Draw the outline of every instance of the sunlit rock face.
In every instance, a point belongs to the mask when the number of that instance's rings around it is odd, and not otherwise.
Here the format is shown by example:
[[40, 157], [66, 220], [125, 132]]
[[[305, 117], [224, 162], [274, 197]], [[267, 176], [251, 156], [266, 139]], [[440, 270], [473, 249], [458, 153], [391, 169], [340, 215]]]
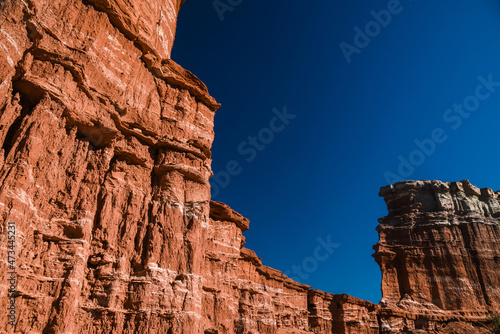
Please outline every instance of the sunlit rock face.
[[10, 326], [7, 312], [0, 312], [0, 331], [24, 333], [105, 333], [230, 334], [348, 333], [367, 334], [425, 330], [438, 333], [478, 333], [488, 311], [499, 310], [498, 251], [498, 194], [486, 189], [479, 190], [467, 183], [409, 182], [381, 189], [388, 206], [390, 216], [381, 219], [375, 257], [382, 269], [383, 300], [379, 306], [347, 295], [334, 295], [311, 289], [266, 266], [256, 254], [245, 247], [243, 232], [249, 228], [249, 220], [222, 203], [211, 201], [210, 186], [214, 115], [219, 106], [201, 81], [170, 59], [181, 0], [10, 0], [0, 2], [0, 169], [1, 261], [0, 306], [5, 310], [9, 304], [7, 246], [9, 221], [16, 227], [16, 323]]
[[[0, 139], [2, 146], [0, 157], [0, 214], [4, 222], [15, 222], [17, 230], [17, 261], [18, 267], [16, 332], [49, 333], [202, 333], [202, 274], [210, 207], [211, 146], [213, 139], [213, 118], [218, 105], [198, 79], [169, 59], [180, 1], [119, 1], [15, 0], [0, 2]], [[0, 312], [1, 331], [13, 331], [6, 318], [6, 312]], [[6, 287], [4, 278], [1, 287], [2, 307], [7, 307]], [[3, 227], [1, 241], [3, 249], [7, 236]], [[6, 272], [6, 262], [2, 261], [2, 272]]]
[[263, 265], [261, 259], [252, 251], [244, 247], [245, 239], [242, 232], [248, 229], [248, 220], [220, 202], [211, 202], [211, 211], [205, 248], [206, 249], [204, 270], [202, 307], [204, 323], [208, 333], [307, 333], [309, 328], [308, 296], [309, 286], [295, 282], [284, 275], [279, 271]]
[[[486, 188], [480, 189], [472, 185], [467, 181], [446, 183], [438, 181], [410, 181], [382, 188], [380, 194], [385, 199], [390, 215], [381, 219], [377, 229], [380, 236], [374, 256], [382, 270], [382, 328], [390, 328], [398, 330], [405, 328], [432, 329], [444, 320], [484, 319], [488, 313], [500, 310], [500, 207], [498, 193]], [[401, 317], [408, 318], [402, 322]]]

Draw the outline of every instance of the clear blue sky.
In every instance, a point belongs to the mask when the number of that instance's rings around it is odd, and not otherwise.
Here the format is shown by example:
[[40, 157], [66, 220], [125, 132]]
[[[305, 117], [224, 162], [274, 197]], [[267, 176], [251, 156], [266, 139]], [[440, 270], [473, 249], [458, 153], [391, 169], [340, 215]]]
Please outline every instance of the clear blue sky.
[[[391, 182], [395, 176], [401, 179], [437, 179], [445, 181], [468, 179], [477, 186], [500, 190], [499, 156], [500, 82], [500, 2], [491, 0], [435, 1], [414, 0], [392, 1], [277, 1], [218, 0], [218, 13], [212, 1], [187, 0], [181, 11], [172, 58], [206, 83], [210, 92], [222, 105], [216, 116], [213, 169], [219, 180], [212, 179], [215, 199], [226, 203], [251, 220], [250, 230], [246, 232], [247, 247], [256, 251], [266, 265], [279, 269], [302, 282], [331, 293], [346, 293], [375, 302], [380, 300], [380, 271], [372, 256], [372, 247], [377, 241], [377, 219], [386, 215], [384, 200], [378, 197], [379, 188]], [[322, 249], [318, 237], [327, 242], [336, 244], [331, 255]], [[373, 10], [381, 23], [375, 24]], [[289, 118], [282, 116], [285, 105]], [[301, 274], [293, 273], [293, 268], [301, 270]]]

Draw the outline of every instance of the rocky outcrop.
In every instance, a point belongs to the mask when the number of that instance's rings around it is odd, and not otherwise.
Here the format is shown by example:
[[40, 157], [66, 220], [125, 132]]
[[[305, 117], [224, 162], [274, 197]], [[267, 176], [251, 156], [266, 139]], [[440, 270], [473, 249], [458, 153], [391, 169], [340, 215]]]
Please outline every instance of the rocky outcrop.
[[[0, 242], [3, 250], [7, 244], [6, 222], [15, 222], [17, 230], [17, 251], [16, 323], [14, 327], [7, 324], [6, 312], [0, 312], [0, 331], [43, 333], [202, 333], [202, 287], [204, 247], [209, 224], [210, 200], [211, 152], [214, 113], [218, 106], [200, 81], [169, 59], [180, 0], [122, 1], [13, 0], [0, 2], [0, 143], [0, 214], [3, 222]], [[7, 296], [6, 260], [2, 260], [1, 296]], [[0, 307], [7, 309], [8, 298], [2, 297]]]
[[338, 295], [334, 295], [317, 290], [310, 290], [308, 295], [310, 318], [310, 328], [319, 333], [335, 333], [358, 334], [375, 334], [379, 333], [379, 325], [377, 315], [378, 306], [370, 302], [344, 294]]
[[0, 1], [0, 177], [1, 257], [0, 307], [5, 310], [11, 302], [8, 295], [11, 266], [7, 257], [10, 229], [15, 223], [15, 320], [12, 326], [6, 312], [0, 312], [0, 331], [26, 333], [196, 333], [211, 334], [236, 333], [345, 333], [370, 334], [420, 330], [444, 333], [474, 333], [490, 311], [499, 311], [499, 194], [487, 189], [477, 189], [467, 182], [455, 183], [427, 182], [405, 182], [381, 190], [390, 214], [379, 222], [380, 239], [375, 256], [383, 272], [383, 300], [379, 306], [347, 295], [334, 295], [309, 288], [262, 264], [262, 260], [245, 246], [243, 232], [249, 228], [249, 221], [226, 205], [210, 200], [211, 154], [214, 115], [219, 106], [201, 81], [170, 59], [177, 16], [183, 0], [37, 0]]
[[278, 271], [263, 265], [261, 259], [252, 251], [243, 247], [245, 243], [242, 232], [248, 228], [248, 220], [220, 202], [211, 202], [210, 218], [205, 248], [206, 250], [204, 266], [202, 309], [206, 333], [302, 333], [308, 330], [308, 314], [307, 295], [310, 287], [293, 281]]
[[[254, 252], [243, 247], [242, 231], [248, 229], [249, 221], [221, 203], [210, 202], [211, 152], [214, 113], [219, 106], [198, 79], [168, 58], [180, 1], [139, 1], [123, 3], [108, 1], [18, 1], [0, 3], [0, 81], [1, 142], [0, 167], [0, 214], [3, 221], [0, 242], [7, 246], [7, 222], [14, 222], [17, 230], [16, 325], [9, 325], [6, 312], [0, 313], [1, 331], [60, 333], [158, 333], [303, 332], [308, 330], [307, 286], [294, 282], [278, 271], [263, 265]], [[2, 262], [1, 295], [7, 297], [7, 259]], [[5, 309], [10, 301], [2, 297], [0, 306]]]
[[498, 312], [500, 308], [500, 207], [498, 193], [487, 188], [479, 189], [467, 181], [446, 183], [438, 181], [409, 181], [382, 188], [379, 194], [385, 199], [390, 215], [381, 219], [378, 229], [380, 237], [374, 256], [382, 270], [382, 295], [380, 315], [381, 321], [381, 329], [385, 332], [399, 332], [404, 329], [411, 330], [415, 329], [430, 330], [439, 329], [443, 323], [460, 321], [464, 322], [479, 323], [485, 320], [490, 312]]
[[203, 316], [207, 333], [343, 333], [372, 334], [379, 333], [377, 313], [377, 305], [346, 295], [335, 295], [312, 289], [308, 286], [294, 281], [276, 270], [263, 265], [261, 259], [252, 251], [244, 247], [245, 240], [241, 233], [249, 227], [248, 220], [222, 203], [211, 201], [211, 207], [206, 249], [203, 283]]

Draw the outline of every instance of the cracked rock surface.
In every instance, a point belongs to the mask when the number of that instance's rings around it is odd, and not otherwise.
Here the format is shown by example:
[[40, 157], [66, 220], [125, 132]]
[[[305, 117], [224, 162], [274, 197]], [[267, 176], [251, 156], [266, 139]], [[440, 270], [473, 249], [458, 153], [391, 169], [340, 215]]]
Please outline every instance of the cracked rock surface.
[[[18, 276], [17, 321], [14, 329], [7, 325], [6, 314], [2, 312], [1, 330], [38, 333], [135, 333], [140, 332], [201, 333], [203, 248], [210, 207], [211, 145], [213, 140], [213, 118], [218, 105], [198, 79], [169, 59], [180, 0], [150, 1], [0, 1], [0, 142], [0, 209], [2, 220], [16, 222]], [[2, 227], [2, 245], [6, 244], [5, 227]], [[2, 296], [8, 287], [2, 280]], [[2, 307], [9, 301], [2, 297]]]
[[384, 197], [390, 215], [379, 220], [380, 224], [377, 229], [380, 237], [374, 248], [376, 252], [374, 256], [381, 268], [382, 273], [381, 328], [397, 332], [407, 329], [435, 330], [444, 322], [462, 321], [470, 322], [487, 318], [489, 313], [499, 312], [500, 306], [500, 214], [499, 193], [487, 188], [480, 189], [472, 185], [469, 181], [453, 182], [429, 181], [409, 181], [382, 188], [379, 195]]
[[246, 248], [243, 232], [249, 228], [249, 220], [222, 203], [211, 201], [210, 186], [214, 115], [219, 106], [202, 82], [170, 58], [181, 0], [0, 0], [0, 237], [1, 259], [0, 306], [4, 311], [8, 305], [7, 222], [16, 223], [16, 322], [11, 326], [6, 312], [0, 312], [0, 333], [77, 333], [258, 334], [353, 333], [362, 334], [391, 333], [481, 333], [488, 312], [499, 311], [499, 194], [488, 189], [478, 189], [466, 182], [450, 183], [423, 181], [403, 183], [381, 189], [390, 213], [379, 221], [380, 240], [374, 255], [382, 270], [383, 299], [380, 306], [345, 294], [332, 295], [291, 280], [279, 271], [264, 265], [255, 252]]

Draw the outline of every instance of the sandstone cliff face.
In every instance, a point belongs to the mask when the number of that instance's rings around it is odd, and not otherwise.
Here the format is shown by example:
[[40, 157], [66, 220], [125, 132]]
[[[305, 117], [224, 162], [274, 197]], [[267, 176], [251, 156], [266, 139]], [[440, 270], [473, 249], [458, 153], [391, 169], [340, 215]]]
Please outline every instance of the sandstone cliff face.
[[249, 221], [222, 203], [212, 201], [207, 239], [203, 283], [203, 317], [207, 333], [260, 333], [264, 334], [285, 333], [350, 333], [367, 334], [378, 333], [377, 305], [346, 295], [333, 295], [317, 290], [311, 290], [309, 286], [295, 282], [276, 270], [263, 265], [261, 259], [252, 251], [244, 247], [245, 239], [242, 234], [249, 226]]
[[380, 219], [378, 230], [381, 239], [375, 247], [376, 252], [374, 256], [381, 268], [382, 274], [381, 329], [390, 332], [398, 332], [404, 328], [432, 330], [445, 321], [470, 321], [484, 319], [489, 312], [500, 310], [500, 208], [498, 194], [487, 188], [479, 189], [467, 181], [447, 183], [436, 181], [411, 181], [382, 188], [380, 194], [385, 199], [389, 212], [387, 217]]
[[369, 302], [345, 294], [339, 295], [333, 295], [317, 290], [310, 290], [308, 295], [310, 318], [310, 328], [319, 333], [335, 333], [358, 334], [375, 334], [379, 333], [379, 327], [377, 314], [378, 306]]
[[203, 318], [206, 323], [205, 329], [210, 333], [301, 333], [308, 330], [308, 315], [307, 294], [309, 286], [294, 282], [277, 270], [264, 266], [260, 258], [252, 251], [243, 247], [245, 242], [242, 232], [248, 228], [248, 220], [244, 218], [222, 203], [216, 202], [211, 202], [211, 215], [206, 243], [206, 248], [203, 283]]
[[[1, 1], [0, 8], [0, 100], [2, 150], [0, 154], [0, 213], [3, 222], [0, 242], [3, 250], [7, 243], [5, 227], [7, 221], [15, 222], [17, 229], [17, 332], [50, 333], [134, 333], [138, 332], [201, 333], [203, 247], [208, 229], [210, 189], [210, 149], [213, 138], [213, 116], [218, 106], [201, 82], [168, 58], [172, 44], [180, 1], [33, 1]], [[0, 331], [11, 331], [4, 312], [0, 312]], [[6, 277], [2, 277], [1, 295], [6, 296]], [[1, 307], [6, 310], [8, 299], [2, 297]], [[2, 261], [2, 272], [6, 273], [6, 262]]]
[[380, 237], [375, 256], [383, 272], [383, 300], [379, 306], [347, 295], [334, 295], [311, 289], [266, 266], [254, 252], [244, 247], [243, 232], [249, 228], [249, 221], [225, 205], [210, 200], [211, 154], [214, 113], [219, 107], [200, 80], [169, 59], [181, 0], [36, 0], [0, 1], [0, 175], [1, 257], [0, 308], [7, 309], [7, 221], [17, 224], [16, 252], [17, 275], [16, 324], [9, 326], [6, 312], [0, 312], [0, 331], [24, 333], [245, 333], [343, 333], [372, 334], [419, 330], [464, 333], [481, 332], [477, 327], [489, 311], [499, 310], [499, 195], [489, 190], [479, 190], [467, 183], [407, 182], [380, 191], [388, 204], [389, 216], [380, 220]]

